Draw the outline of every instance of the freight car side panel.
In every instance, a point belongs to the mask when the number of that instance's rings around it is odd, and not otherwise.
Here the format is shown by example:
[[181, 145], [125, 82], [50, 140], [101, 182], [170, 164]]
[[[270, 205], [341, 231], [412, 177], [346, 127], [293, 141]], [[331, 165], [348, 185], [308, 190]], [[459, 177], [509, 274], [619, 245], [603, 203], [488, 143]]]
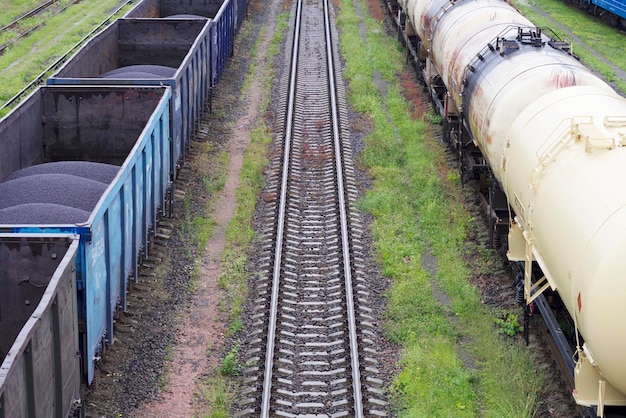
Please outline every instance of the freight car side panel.
[[[136, 280], [138, 260], [146, 255], [149, 232], [154, 233], [159, 212], [165, 204], [165, 195], [169, 184], [170, 150], [169, 106], [171, 97], [171, 89], [165, 87], [49, 86], [37, 90], [21, 105], [0, 121], [0, 131], [10, 132], [10, 137], [20, 137], [25, 148], [39, 149], [28, 160], [41, 157], [44, 162], [75, 160], [100, 162], [121, 165], [119, 170], [98, 201], [85, 223], [73, 225], [57, 224], [35, 225], [0, 225], [1, 232], [58, 233], [75, 233], [81, 236], [79, 255], [76, 261], [79, 316], [85, 370], [90, 384], [94, 374], [93, 360], [97, 358], [100, 345], [113, 342], [113, 315], [117, 306], [125, 308], [127, 279]], [[29, 127], [20, 120], [22, 116], [28, 121], [34, 120], [28, 113], [33, 108], [39, 116], [39, 122]], [[11, 151], [19, 153], [19, 147], [1, 147], [5, 144], [0, 141], [0, 154]], [[20, 154], [12, 154], [12, 158], [20, 162]]]
[[142, 0], [123, 17], [128, 18], [163, 18], [175, 15], [195, 15], [209, 18], [213, 18], [219, 9], [224, 0], [196, 0], [187, 2], [183, 2], [179, 0]]
[[12, 173], [23, 167], [27, 167], [44, 161], [43, 148], [40, 141], [23, 141], [24, 137], [42, 137], [42, 115], [40, 103], [33, 100], [26, 100], [20, 106], [22, 112], [12, 112], [0, 121], [0, 145], [2, 152], [0, 152], [0, 184]]
[[[0, 360], [4, 360], [0, 368], [0, 416], [7, 417], [46, 416], [66, 417], [79, 397], [80, 375], [78, 356], [76, 291], [75, 286], [75, 260], [79, 247], [79, 236], [59, 235], [36, 236], [24, 234], [0, 234], [0, 281], [3, 319], [0, 323]], [[21, 326], [17, 334], [5, 328], [7, 315]], [[25, 306], [31, 313], [24, 312]]]
[[212, 58], [212, 86], [216, 85], [223, 72], [227, 62], [228, 57], [232, 55], [234, 43], [234, 34], [235, 30], [234, 19], [234, 1], [230, 0], [224, 2], [213, 20], [211, 39], [212, 49], [211, 60]]
[[[171, 115], [172, 157], [170, 170], [172, 178], [176, 178], [179, 164], [183, 161], [189, 142], [197, 127], [198, 120], [209, 94], [210, 63], [207, 58], [210, 52], [210, 29], [211, 21], [207, 19], [118, 19], [86, 44], [46, 82], [50, 85], [170, 85], [173, 91], [170, 107]], [[165, 66], [175, 70], [173, 76], [147, 76], [140, 72], [130, 72], [125, 76], [121, 75], [101, 77], [104, 73], [138, 65]]]
[[[185, 70], [183, 77], [187, 80], [186, 84], [191, 87], [186, 93], [188, 94], [189, 107], [193, 112], [188, 120], [192, 125], [189, 126], [189, 132], [194, 133], [199, 127], [199, 122], [211, 91], [210, 78], [210, 54], [211, 50], [210, 25], [207, 29], [206, 35], [202, 40], [197, 43], [196, 51], [192, 56], [190, 64]], [[185, 145], [188, 149], [190, 145], [188, 141]]]
[[[87, 307], [86, 314], [88, 331], [87, 340], [88, 352], [91, 358], [97, 358], [101, 343], [113, 344], [113, 317], [118, 306], [124, 310], [126, 303], [126, 292], [129, 277], [136, 280], [138, 259], [147, 256], [148, 243], [154, 234], [160, 208], [165, 204], [165, 196], [168, 179], [169, 155], [168, 135], [169, 129], [167, 120], [169, 97], [164, 97], [161, 102], [162, 106], [150, 119], [136, 144], [130, 152], [118, 175], [100, 201], [89, 219], [89, 224], [93, 225], [91, 233], [91, 241], [86, 244], [86, 299]], [[88, 379], [90, 383], [93, 378], [93, 362], [88, 361]]]

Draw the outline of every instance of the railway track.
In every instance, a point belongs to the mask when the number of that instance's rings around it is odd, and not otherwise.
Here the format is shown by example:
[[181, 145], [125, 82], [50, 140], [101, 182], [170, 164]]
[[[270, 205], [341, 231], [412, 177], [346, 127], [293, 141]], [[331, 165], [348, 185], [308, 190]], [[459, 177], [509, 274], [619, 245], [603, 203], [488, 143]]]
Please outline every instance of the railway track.
[[16, 18], [8, 24], [0, 28], [0, 32], [5, 32], [12, 29], [16, 28], [22, 22], [26, 19], [34, 16], [44, 11], [60, 0], [47, 0]]
[[298, 2], [293, 18], [289, 80], [281, 95], [285, 111], [279, 118], [286, 123], [277, 135], [275, 144], [282, 150], [273, 161], [265, 197], [270, 207], [265, 224], [263, 265], [254, 291], [257, 296], [253, 310], [254, 328], [249, 334], [246, 378], [249, 386], [240, 402], [239, 416], [386, 416], [386, 401], [377, 368], [376, 352], [371, 336], [375, 335], [367, 303], [368, 294], [363, 260], [361, 220], [353, 208], [357, 192], [348, 133], [345, 97], [336, 51], [337, 41], [326, 0]]
[[[110, 24], [117, 14], [127, 5], [132, 3], [136, 0], [120, 0], [115, 9], [110, 12], [106, 18], [89, 32], [72, 47], [27, 84], [16, 94], [4, 104], [0, 105], [0, 111], [15, 105], [34, 89], [39, 85], [44, 84], [46, 79], [53, 70], [57, 69], [83, 45], [89, 39], [107, 25]], [[70, 6], [80, 2], [82, 0], [72, 0], [69, 4], [62, 6], [62, 9], [55, 12], [57, 14], [65, 10]], [[43, 23], [28, 32], [29, 34], [33, 30], [41, 27]]]
[[[48, 0], [43, 2], [36, 7], [18, 17], [8, 24], [0, 28], [0, 35], [6, 35], [10, 39], [0, 46], [0, 55], [4, 54], [6, 49], [21, 39], [29, 35], [36, 30], [45, 25], [45, 20], [33, 25], [24, 25], [24, 22], [28, 19], [42, 14], [46, 12], [50, 12], [52, 16], [62, 12], [71, 6], [81, 1], [82, 0], [73, 0], [68, 3], [60, 3], [59, 0]], [[15, 32], [13, 36], [7, 35], [11, 32]]]

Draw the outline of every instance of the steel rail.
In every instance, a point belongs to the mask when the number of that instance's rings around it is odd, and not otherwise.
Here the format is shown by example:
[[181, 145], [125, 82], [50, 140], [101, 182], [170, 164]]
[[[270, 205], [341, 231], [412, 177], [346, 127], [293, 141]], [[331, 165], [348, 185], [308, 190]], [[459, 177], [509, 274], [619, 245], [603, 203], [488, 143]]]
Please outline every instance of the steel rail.
[[47, 0], [29, 11], [21, 15], [8, 24], [0, 28], [0, 32], [3, 32], [11, 28], [19, 23], [20, 21], [30, 17], [37, 14], [48, 7], [54, 3], [58, 2], [60, 0]]
[[339, 211], [340, 215], [345, 287], [349, 334], [354, 406], [354, 417], [363, 417], [363, 408], [357, 335], [351, 270], [348, 225], [344, 192], [343, 172], [341, 146], [341, 137], [339, 133], [339, 128], [334, 66], [328, 6], [328, 0], [323, 0], [324, 8], [325, 31], [327, 54], [327, 62], [331, 107], [333, 135], [337, 177], [337, 189], [339, 201]]
[[270, 405], [273, 369], [273, 357], [275, 344], [277, 315], [282, 253], [282, 247], [284, 236], [284, 224], [286, 207], [288, 175], [289, 171], [292, 130], [295, 99], [296, 81], [301, 20], [302, 0], [298, 0], [295, 23], [292, 55], [289, 88], [289, 96], [287, 110], [283, 165], [276, 238], [276, 243], [270, 307], [270, 314], [268, 326], [264, 379], [260, 416], [266, 418], [270, 416]]
[[[1, 29], [2, 33], [15, 26], [21, 21], [34, 16], [46, 10], [59, 0], [51, 0], [44, 3], [19, 17], [12, 22]], [[36, 30], [44, 26], [47, 21], [42, 21], [42, 22], [18, 34], [15, 38], [0, 46], [0, 55], [3, 55], [6, 49], [17, 42], [21, 39], [26, 37]], [[81, 1], [82, 0], [72, 0], [74, 1], [51, 14], [54, 16], [63, 12], [71, 6]]]
[[[0, 106], [0, 111], [1, 111], [15, 104], [20, 100], [28, 93], [44, 82], [48, 75], [62, 64], [88, 40], [96, 33], [111, 22], [111, 21], [119, 11], [127, 5], [132, 4], [135, 0], [123, 0], [117, 8], [105, 19], [97, 26], [88, 33], [71, 48], [54, 62], [10, 99], [4, 105]], [[80, 1], [78, 0], [72, 4]]]
[[[288, 186], [294, 135], [294, 121], [296, 109], [296, 87], [302, 23], [302, 2], [299, 0], [297, 4], [290, 68], [288, 102], [286, 108], [285, 132], [279, 204], [275, 236], [275, 244], [272, 281], [267, 332], [267, 339], [263, 389], [260, 410], [260, 417], [270, 417], [274, 366], [274, 352], [276, 348], [278, 307], [283, 261], [283, 248], [285, 237]], [[324, 35], [328, 82], [328, 94], [332, 125], [332, 136], [336, 175], [335, 184], [338, 202], [338, 212], [341, 232], [343, 269], [347, 323], [350, 353], [353, 407], [353, 416], [360, 418], [364, 416], [361, 382], [361, 375], [358, 350], [358, 343], [352, 279], [351, 251], [347, 207], [344, 187], [344, 173], [341, 136], [340, 131], [337, 92], [328, 1], [323, 0]]]

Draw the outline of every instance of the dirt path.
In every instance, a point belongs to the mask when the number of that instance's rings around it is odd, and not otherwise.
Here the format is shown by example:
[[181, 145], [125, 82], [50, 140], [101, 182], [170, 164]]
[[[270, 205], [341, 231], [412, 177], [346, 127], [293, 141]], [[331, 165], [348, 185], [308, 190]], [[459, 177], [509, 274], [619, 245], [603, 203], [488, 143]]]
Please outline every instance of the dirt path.
[[[227, 227], [232, 218], [237, 205], [235, 193], [238, 186], [245, 150], [250, 140], [249, 134], [259, 116], [259, 105], [263, 91], [262, 85], [267, 76], [264, 64], [268, 46], [274, 34], [274, 18], [269, 18], [259, 41], [257, 57], [257, 72], [251, 83], [246, 95], [247, 108], [244, 115], [235, 122], [232, 136], [229, 142], [229, 151], [230, 159], [225, 186], [218, 200], [213, 218], [217, 225], [214, 232], [207, 245], [206, 252], [201, 264], [201, 274], [197, 293], [194, 297], [181, 329], [182, 333], [174, 350], [173, 360], [169, 366], [170, 376], [167, 391], [162, 394], [162, 399], [148, 404], [134, 415], [139, 418], [166, 417], [193, 417], [193, 400], [197, 380], [204, 374], [209, 373], [219, 360], [212, 355], [207, 357], [207, 350], [223, 344], [224, 324], [220, 322], [218, 314], [219, 289], [216, 282], [220, 272], [221, 256], [226, 244], [225, 234]], [[274, 0], [265, 6], [269, 8], [269, 15], [273, 17], [280, 6], [280, 0]]]

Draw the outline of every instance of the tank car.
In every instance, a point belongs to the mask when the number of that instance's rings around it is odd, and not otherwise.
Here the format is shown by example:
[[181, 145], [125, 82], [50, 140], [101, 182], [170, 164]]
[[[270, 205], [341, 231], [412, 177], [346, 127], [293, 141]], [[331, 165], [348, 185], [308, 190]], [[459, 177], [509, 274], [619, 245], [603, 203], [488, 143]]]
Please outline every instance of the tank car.
[[[411, 48], [415, 64], [444, 120], [445, 135], [472, 169], [482, 169], [495, 178], [507, 199], [507, 211], [511, 212], [508, 240], [508, 259], [524, 263], [524, 290], [526, 303], [530, 303], [549, 287], [558, 292], [584, 341], [577, 348], [574, 398], [581, 405], [594, 405], [602, 416], [604, 405], [626, 405], [626, 327], [615, 326], [626, 317], [626, 306], [621, 299], [626, 292], [626, 283], [623, 279], [626, 245], [626, 101], [570, 54], [570, 45], [538, 28], [507, 3], [499, 0], [402, 0], [389, 8], [397, 11], [396, 21], [403, 27], [406, 44]], [[543, 276], [539, 281], [531, 281], [532, 264], [540, 265]]]
[[[206, 104], [233, 50], [234, 36], [245, 16], [248, 0], [200, 1], [143, 0], [129, 12], [138, 14], [112, 22], [73, 55], [49, 80], [0, 120], [0, 263], [5, 270], [4, 249], [17, 250], [26, 275], [31, 267], [37, 269], [37, 280], [20, 281], [19, 268], [11, 268], [11, 280], [0, 293], [0, 311], [4, 314], [26, 300], [33, 310], [21, 307], [8, 329], [0, 322], [0, 354], [7, 356], [0, 370], [0, 416], [66, 416], [84, 411], [79, 385], [91, 385], [102, 350], [114, 341], [114, 315], [118, 309], [125, 309], [129, 283], [137, 280], [138, 268], [155, 233], [159, 215], [166, 214], [173, 181]], [[54, 259], [63, 257], [63, 245], [55, 241], [72, 242], [57, 273], [39, 267], [54, 248]], [[59, 287], [75, 296], [75, 310], [65, 309], [63, 319], [58, 316]], [[27, 294], [14, 287], [43, 282], [53, 274], [51, 281]], [[153, 14], [168, 13], [167, 20]], [[62, 273], [62, 286], [55, 278]], [[50, 341], [51, 345], [40, 347], [43, 341]], [[50, 304], [52, 292], [57, 292]]]

